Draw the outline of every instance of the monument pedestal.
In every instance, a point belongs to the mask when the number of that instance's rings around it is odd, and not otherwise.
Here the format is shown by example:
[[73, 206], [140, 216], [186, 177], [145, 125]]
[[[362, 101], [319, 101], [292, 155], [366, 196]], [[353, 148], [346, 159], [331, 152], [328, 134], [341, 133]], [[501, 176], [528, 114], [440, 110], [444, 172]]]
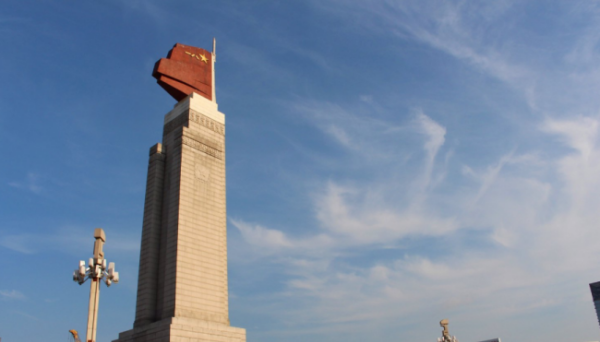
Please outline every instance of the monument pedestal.
[[199, 341], [206, 342], [246, 342], [246, 333], [245, 329], [232, 327], [226, 325], [188, 318], [172, 317], [137, 328], [120, 333], [117, 341], [122, 342], [195, 342]]

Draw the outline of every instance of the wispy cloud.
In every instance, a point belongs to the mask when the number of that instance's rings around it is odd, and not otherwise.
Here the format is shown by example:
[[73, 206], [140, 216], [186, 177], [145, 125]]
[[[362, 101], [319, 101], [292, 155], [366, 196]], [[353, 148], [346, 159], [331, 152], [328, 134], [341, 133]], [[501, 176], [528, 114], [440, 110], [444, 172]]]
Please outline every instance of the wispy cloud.
[[295, 77], [289, 70], [277, 65], [271, 56], [269, 56], [263, 51], [252, 46], [239, 42], [230, 42], [229, 44], [223, 47], [223, 52], [233, 61], [241, 66], [243, 71], [252, 74], [259, 74], [266, 78], [274, 79], [280, 81], [289, 80]]
[[[547, 139], [555, 139], [565, 148], [563, 153], [541, 154], [535, 149], [519, 153], [516, 148], [506, 150], [482, 168], [474, 168], [458, 159], [448, 164], [436, 163], [436, 158], [444, 145], [448, 129], [419, 110], [404, 124], [393, 123], [373, 117], [357, 118], [358, 109], [302, 101], [302, 109], [313, 124], [349, 151], [344, 161], [363, 160], [367, 150], [378, 150], [378, 158], [369, 158], [369, 169], [388, 168], [382, 176], [348, 182], [328, 180], [313, 196], [314, 218], [318, 229], [311, 235], [297, 236], [285, 226], [265, 228], [239, 219], [233, 222], [247, 244], [257, 246], [271, 261], [282, 265], [286, 280], [285, 298], [296, 298], [297, 310], [285, 310], [291, 321], [318, 323], [354, 325], [395, 317], [428, 317], [444, 311], [471, 322], [487, 317], [507, 318], [516, 313], [535, 312], [548, 308], [556, 310], [568, 304], [567, 299], [551, 295], [564, 284], [555, 279], [563, 277], [585, 284], [587, 275], [592, 273], [600, 252], [585, 240], [593, 239], [595, 226], [600, 217], [595, 208], [600, 202], [596, 195], [600, 190], [600, 150], [597, 143], [598, 118], [578, 117], [561, 120], [548, 119], [536, 128]], [[437, 187], [416, 187], [412, 184], [429, 184], [433, 174], [446, 173], [448, 168], [461, 170], [451, 179], [441, 178]], [[394, 172], [406, 166], [405, 160], [394, 158], [400, 153], [407, 153], [416, 166], [402, 178], [394, 177]], [[411, 130], [421, 134], [413, 136], [411, 144], [393, 145], [395, 134], [411, 135]], [[332, 124], [349, 133], [347, 143], [331, 130]], [[372, 258], [373, 252], [390, 250], [392, 257]], [[386, 131], [395, 133], [385, 139], [370, 139]], [[413, 249], [414, 243], [430, 245], [421, 251]], [[353, 264], [360, 257], [363, 263]], [[399, 189], [413, 189], [399, 193]]]
[[297, 113], [306, 120], [312, 123], [335, 142], [352, 152], [361, 154], [364, 158], [373, 159], [387, 158], [394, 151], [401, 152], [393, 146], [381, 144], [382, 141], [388, 141], [397, 142], [403, 138], [398, 132], [410, 128], [409, 124], [402, 126], [381, 120], [375, 113], [377, 109], [375, 104], [366, 102], [364, 106], [358, 105], [351, 110], [338, 104], [327, 102], [322, 102], [304, 99], [299, 99], [290, 103], [286, 103], [286, 107]]
[[[494, 149], [459, 145], [468, 140], [458, 126], [448, 126], [420, 108], [398, 120], [390, 119], [393, 111], [378, 105], [372, 96], [362, 96], [356, 104], [301, 100], [287, 106], [307, 119], [344, 152], [331, 156], [343, 170], [342, 177], [321, 179], [321, 187], [312, 194], [314, 226], [309, 234], [298, 234], [284, 225], [259, 229], [260, 223], [249, 224], [238, 218], [236, 225], [247, 243], [270, 251], [268, 262], [278, 263], [287, 287], [280, 293], [286, 300], [274, 295], [267, 299], [288, 322], [310, 322], [315, 331], [332, 325], [359, 332], [358, 326], [374, 328], [373, 321], [421, 321], [447, 314], [464, 321], [475, 322], [481, 326], [461, 335], [474, 340], [486, 333], [486, 320], [501, 320], [511, 326], [522, 324], [512, 316], [530, 312], [532, 321], [519, 334], [538, 337], [533, 320], [542, 327], [550, 323], [543, 321], [545, 312], [585, 307], [589, 296], [585, 285], [596, 278], [600, 250], [588, 242], [597, 239], [600, 199], [600, 154], [598, 133], [600, 100], [593, 90], [600, 88], [598, 21], [599, 3], [580, 1], [570, 13], [554, 8], [586, 28], [583, 33], [565, 24], [566, 35], [551, 46], [537, 41], [543, 34], [527, 36], [520, 21], [524, 4], [513, 1], [343, 1], [313, 2], [315, 7], [377, 35], [385, 35], [401, 42], [412, 41], [442, 52], [504, 87], [521, 99], [525, 109], [513, 115], [514, 108], [498, 105], [497, 112], [512, 121], [515, 131], [505, 132], [510, 138], [495, 143], [477, 131], [471, 132]], [[500, 133], [500, 127], [491, 127], [488, 131]], [[244, 232], [241, 224], [256, 228]], [[494, 123], [480, 122], [480, 129]]]
[[426, 161], [423, 174], [423, 179], [422, 184], [424, 193], [431, 186], [432, 176], [437, 155], [441, 147], [444, 145], [446, 132], [446, 128], [441, 125], [424, 114], [422, 110], [419, 110], [416, 115], [416, 121], [420, 130], [427, 138], [423, 146], [426, 152]]
[[174, 17], [173, 13], [168, 10], [169, 8], [161, 7], [162, 3], [154, 1], [147, 1], [131, 0], [133, 1], [122, 2], [118, 2], [119, 5], [134, 11], [140, 12], [146, 15], [154, 21], [154, 22], [162, 27], [168, 22], [168, 20]]
[[[6, 233], [0, 236], [0, 246], [24, 254], [36, 254], [44, 251], [81, 252], [90, 246], [90, 241], [91, 237], [89, 229], [84, 229], [69, 227], [58, 229], [51, 234], [36, 234], [26, 233], [14, 234]], [[139, 251], [139, 241], [132, 237], [123, 236], [115, 237], [113, 236], [110, 241], [110, 245], [106, 247], [116, 251], [131, 252]]]
[[512, 160], [514, 152], [510, 152], [509, 154], [503, 156], [493, 165], [488, 166], [484, 172], [478, 173], [474, 172], [468, 165], [464, 165], [462, 170], [464, 175], [472, 176], [480, 182], [480, 186], [476, 196], [473, 199], [473, 205], [475, 205], [487, 191], [490, 187], [495, 182], [499, 175], [502, 169], [506, 164]]
[[[595, 1], [561, 2], [551, 4], [552, 10], [563, 13], [565, 18], [553, 24], [562, 34], [553, 36], [552, 45], [545, 44], [549, 33], [535, 31], [536, 27], [526, 26], [526, 11], [550, 10], [546, 3], [525, 3], [509, 0], [480, 2], [455, 0], [442, 2], [430, 0], [389, 1], [385, 0], [363, 1], [313, 1], [315, 8], [356, 23], [360, 27], [378, 35], [392, 35], [403, 41], [409, 40], [416, 41], [443, 52], [483, 73], [501, 81], [522, 96], [533, 113], [543, 115], [547, 112], [564, 117], [563, 106], [567, 105], [583, 114], [598, 104], [597, 95], [591, 90], [600, 87], [600, 53], [597, 48], [600, 39], [599, 32], [600, 5]], [[578, 22], [570, 26], [569, 22]]]
[[11, 300], [21, 300], [26, 299], [25, 295], [20, 292], [16, 290], [0, 290], [0, 299]]
[[502, 27], [508, 31], [512, 28], [505, 24], [511, 22], [510, 18], [514, 1], [473, 2], [457, 1], [447, 1], [443, 2], [426, 0], [390, 1], [341, 1], [315, 2], [315, 6], [345, 18], [361, 18], [355, 22], [377, 33], [390, 32], [402, 39], [413, 39], [445, 52], [458, 59], [463, 60], [478, 69], [516, 88], [529, 98], [530, 104], [534, 105], [534, 97], [536, 77], [532, 69], [513, 60], [502, 42], [490, 34]]
[[16, 188], [27, 190], [35, 194], [40, 194], [43, 189], [40, 183], [40, 175], [36, 173], [30, 172], [27, 175], [26, 180], [20, 181], [12, 181], [7, 184], [10, 186]]
[[[324, 229], [332, 233], [348, 239], [355, 244], [390, 244], [399, 239], [413, 234], [434, 235], [445, 233], [456, 228], [455, 224], [451, 218], [445, 219], [436, 218], [434, 214], [425, 215], [407, 208], [385, 205], [386, 194], [382, 193], [377, 194], [381, 189], [373, 191], [368, 188], [357, 188], [351, 189], [330, 183], [323, 194], [317, 198], [315, 205], [318, 219]], [[373, 198], [380, 197], [382, 201]]]
[[19, 311], [13, 311], [13, 313], [35, 321], [42, 321], [39, 318], [33, 315]]
[[576, 150], [586, 159], [590, 157], [597, 143], [598, 126], [598, 122], [596, 119], [588, 117], [579, 117], [574, 119], [564, 120], [549, 119], [544, 122], [542, 126], [542, 130], [554, 134], [563, 140], [566, 145]]
[[281, 231], [270, 229], [257, 225], [251, 225], [242, 221], [236, 220], [231, 220], [231, 223], [241, 232], [244, 239], [253, 245], [261, 247], [266, 247], [270, 249], [277, 248], [277, 249], [291, 247], [291, 243], [285, 235]]

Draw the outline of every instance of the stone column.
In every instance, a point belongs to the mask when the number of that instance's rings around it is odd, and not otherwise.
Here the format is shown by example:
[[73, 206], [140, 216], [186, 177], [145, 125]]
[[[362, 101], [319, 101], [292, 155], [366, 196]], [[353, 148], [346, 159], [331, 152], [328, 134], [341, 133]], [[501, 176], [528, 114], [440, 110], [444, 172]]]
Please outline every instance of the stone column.
[[141, 252], [136, 318], [134, 329], [120, 334], [118, 342], [143, 341], [225, 341], [246, 342], [245, 329], [229, 327], [228, 306], [226, 219], [225, 148], [225, 116], [218, 111], [216, 103], [192, 92], [189, 97], [179, 102], [172, 111], [165, 116], [162, 145], [157, 145], [151, 152], [148, 177]]
[[163, 198], [165, 161], [166, 157], [163, 151], [162, 144], [158, 143], [150, 149], [150, 157], [148, 169], [142, 235], [142, 239], [140, 253], [140, 261], [137, 298], [136, 315], [134, 327], [142, 326], [156, 320], [157, 278], [159, 259]]

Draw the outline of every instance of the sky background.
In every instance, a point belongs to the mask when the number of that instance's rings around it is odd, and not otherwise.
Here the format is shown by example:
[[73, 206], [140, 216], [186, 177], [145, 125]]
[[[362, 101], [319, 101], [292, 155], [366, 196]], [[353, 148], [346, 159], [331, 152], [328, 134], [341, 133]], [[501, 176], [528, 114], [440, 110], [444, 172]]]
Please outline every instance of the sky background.
[[233, 326], [247, 328], [248, 342], [299, 341], [433, 341], [441, 335], [440, 319], [450, 319], [450, 332], [464, 342], [501, 337], [503, 341], [598, 341], [599, 329], [587, 283], [600, 280], [600, 1], [552, 0], [438, 1], [424, 0], [190, 1], [127, 0], [77, 1], [4, 0], [0, 4], [0, 213], [0, 336], [3, 341], [65, 341], [70, 328], [85, 332], [89, 283], [79, 286], [71, 280], [72, 269], [92, 255], [94, 227], [103, 227], [107, 236], [105, 255], [120, 271], [121, 283], [101, 290], [98, 341], [110, 341], [133, 325], [143, 205], [149, 148], [161, 139], [163, 117], [175, 102], [151, 77], [152, 67], [176, 42], [211, 49], [213, 36], [217, 38], [216, 89], [218, 103], [227, 120], [227, 173], [230, 318]]

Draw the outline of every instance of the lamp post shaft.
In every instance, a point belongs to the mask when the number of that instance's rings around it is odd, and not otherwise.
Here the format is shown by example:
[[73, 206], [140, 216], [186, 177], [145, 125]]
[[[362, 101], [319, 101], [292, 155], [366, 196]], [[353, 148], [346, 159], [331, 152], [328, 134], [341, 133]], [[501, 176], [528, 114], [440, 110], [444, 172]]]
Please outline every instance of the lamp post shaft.
[[95, 342], [96, 340], [97, 323], [98, 309], [100, 290], [100, 279], [94, 277], [91, 282], [89, 302], [88, 318], [87, 327], [86, 342]]

